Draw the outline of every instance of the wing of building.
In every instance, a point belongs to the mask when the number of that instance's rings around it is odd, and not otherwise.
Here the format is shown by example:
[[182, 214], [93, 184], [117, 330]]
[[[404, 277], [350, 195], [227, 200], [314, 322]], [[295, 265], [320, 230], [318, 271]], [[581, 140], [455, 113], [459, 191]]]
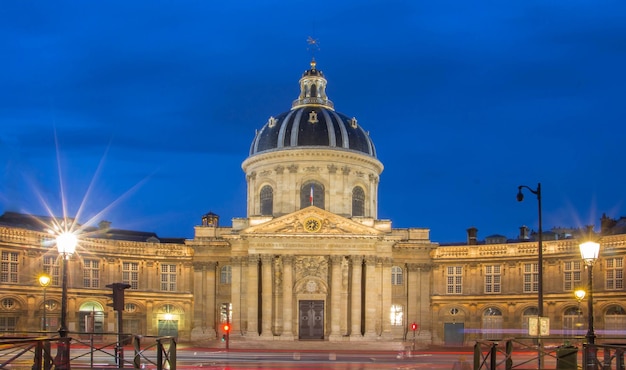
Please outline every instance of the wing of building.
[[[313, 61], [300, 79], [300, 93], [289, 110], [269, 117], [256, 133], [242, 167], [247, 181], [247, 215], [220, 226], [219, 216], [210, 212], [202, 216], [193, 239], [163, 239], [152, 233], [112, 229], [108, 222], [81, 230], [79, 249], [69, 260], [68, 329], [73, 334], [115, 331], [115, 315], [107, 304], [108, 284], [119, 282], [131, 285], [125, 293], [124, 332], [147, 335], [175, 335], [184, 341], [210, 340], [222, 336], [221, 323], [230, 322], [233, 339], [256, 340], [371, 342], [399, 343], [411, 339], [421, 344], [464, 345], [478, 339], [528, 335], [528, 318], [537, 315], [537, 289], [542, 284], [545, 303], [544, 316], [549, 317], [553, 335], [584, 335], [584, 310], [572, 292], [586, 283], [576, 230], [559, 229], [543, 237], [544, 279], [538, 282], [537, 239], [525, 229], [513, 241], [495, 234], [480, 242], [475, 228], [468, 229], [468, 241], [445, 246], [431, 241], [428, 228], [393, 229], [391, 221], [377, 219], [378, 187], [383, 168], [368, 132], [355, 117], [337, 112], [326, 94], [327, 80]], [[0, 330], [20, 332], [58, 329], [60, 313], [60, 259], [47, 229], [60, 220], [8, 212], [0, 217]], [[600, 234], [602, 247], [595, 287], [597, 328], [607, 334], [626, 335], [623, 275], [626, 242], [625, 219], [613, 220], [603, 216]], [[42, 288], [35, 278], [44, 271], [53, 278], [50, 286]]]

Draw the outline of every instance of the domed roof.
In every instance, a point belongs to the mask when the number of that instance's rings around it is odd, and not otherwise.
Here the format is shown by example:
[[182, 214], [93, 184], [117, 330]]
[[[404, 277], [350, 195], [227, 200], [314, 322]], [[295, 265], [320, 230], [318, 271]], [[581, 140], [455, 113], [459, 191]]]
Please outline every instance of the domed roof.
[[358, 123], [356, 118], [351, 118], [334, 110], [334, 104], [325, 96], [326, 80], [322, 72], [316, 69], [316, 64], [313, 59], [310, 69], [304, 72], [300, 82], [301, 92], [299, 98], [293, 102], [291, 110], [269, 118], [265, 125], [256, 134], [250, 149], [250, 156], [271, 151], [292, 149], [306, 147], [325, 147], [357, 151], [376, 158], [376, 153], [374, 145], [368, 134]]

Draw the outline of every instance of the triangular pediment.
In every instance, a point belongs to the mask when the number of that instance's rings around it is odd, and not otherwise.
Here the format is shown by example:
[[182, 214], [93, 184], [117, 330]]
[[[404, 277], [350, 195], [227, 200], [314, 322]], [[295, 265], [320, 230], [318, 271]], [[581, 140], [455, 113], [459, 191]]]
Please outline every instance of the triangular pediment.
[[344, 217], [340, 216], [314, 206], [311, 206], [289, 214], [279, 217], [258, 225], [251, 226], [243, 230], [240, 234], [289, 234], [312, 235], [344, 234], [349, 235], [379, 235], [384, 232]]

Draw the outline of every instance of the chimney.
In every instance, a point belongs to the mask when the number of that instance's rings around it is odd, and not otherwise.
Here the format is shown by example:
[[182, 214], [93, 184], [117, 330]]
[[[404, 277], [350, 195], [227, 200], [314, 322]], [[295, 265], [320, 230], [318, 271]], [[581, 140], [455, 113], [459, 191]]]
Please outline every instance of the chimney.
[[471, 227], [467, 229], [467, 244], [470, 245], [476, 245], [477, 243], [477, 232], [479, 230], [475, 227]]
[[519, 237], [520, 240], [529, 240], [529, 230], [527, 226], [524, 225], [519, 228], [520, 232]]
[[202, 226], [217, 227], [218, 227], [219, 221], [219, 216], [212, 212], [210, 212], [202, 216]]
[[603, 214], [601, 218], [601, 228], [600, 232], [603, 236], [611, 232], [610, 231], [617, 223], [617, 221], [609, 217], [604, 213]]

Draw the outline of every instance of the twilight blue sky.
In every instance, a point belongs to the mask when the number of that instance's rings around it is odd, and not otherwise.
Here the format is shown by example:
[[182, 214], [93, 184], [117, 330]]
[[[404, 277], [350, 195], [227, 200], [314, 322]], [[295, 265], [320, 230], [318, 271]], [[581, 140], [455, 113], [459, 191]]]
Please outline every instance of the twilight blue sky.
[[203, 213], [213, 211], [221, 216], [221, 225], [229, 225], [232, 217], [246, 217], [244, 176], [239, 164], [245, 159], [255, 132], [271, 117], [288, 110], [299, 92], [298, 81], [312, 57], [305, 40], [311, 35], [319, 40], [320, 49], [314, 56], [328, 80], [327, 92], [339, 112], [356, 117], [373, 139], [384, 167], [379, 190], [379, 219], [392, 219], [394, 227], [428, 227], [434, 242], [465, 241], [467, 227], [478, 227], [480, 240], [493, 233], [515, 238], [521, 225], [537, 228], [537, 199], [527, 191], [524, 203], [516, 202], [517, 185], [542, 186], [544, 228], [598, 224], [602, 213], [615, 218], [626, 215], [625, 119], [626, 115], [626, 1], [580, 0], [439, 1], [393, 0], [369, 1], [51, 1], [18, 0], [0, 2], [0, 190], [0, 210], [62, 215], [61, 181], [69, 215], [78, 213], [80, 222], [110, 220], [113, 227], [156, 232], [161, 236], [190, 238]]

